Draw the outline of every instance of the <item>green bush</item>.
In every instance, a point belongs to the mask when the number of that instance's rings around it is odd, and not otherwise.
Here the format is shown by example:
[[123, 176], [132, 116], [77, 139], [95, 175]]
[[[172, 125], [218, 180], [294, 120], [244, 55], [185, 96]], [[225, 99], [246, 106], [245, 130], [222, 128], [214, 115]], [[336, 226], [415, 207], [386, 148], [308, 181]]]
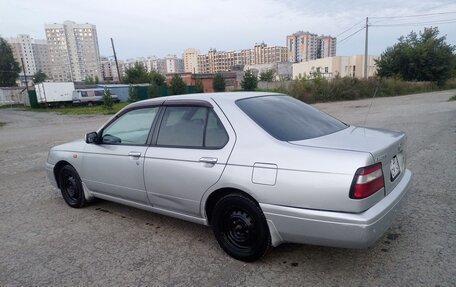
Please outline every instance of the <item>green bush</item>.
[[103, 103], [103, 107], [108, 110], [112, 110], [114, 105], [114, 100], [109, 89], [105, 88], [104, 89], [103, 95], [102, 97]]

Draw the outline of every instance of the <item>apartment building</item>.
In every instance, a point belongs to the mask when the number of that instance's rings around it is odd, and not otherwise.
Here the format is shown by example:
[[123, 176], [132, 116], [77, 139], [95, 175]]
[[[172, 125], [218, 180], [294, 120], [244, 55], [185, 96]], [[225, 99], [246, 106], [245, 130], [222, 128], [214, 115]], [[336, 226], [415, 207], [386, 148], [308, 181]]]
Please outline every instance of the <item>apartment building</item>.
[[146, 70], [150, 72], [150, 71], [154, 70], [158, 72], [163, 75], [170, 73], [184, 73], [184, 59], [179, 58], [175, 55], [168, 55], [163, 58], [158, 58], [154, 56], [146, 57], [140, 57], [128, 59], [123, 62], [122, 66], [123, 74], [126, 69], [134, 67], [138, 63], [142, 65]]
[[336, 56], [336, 39], [335, 37], [327, 36], [320, 36], [318, 41], [317, 52], [317, 58], [333, 57]]
[[37, 72], [40, 71], [44, 72], [48, 77], [49, 79], [50, 77], [50, 67], [49, 60], [48, 45], [45, 39], [35, 39], [33, 43], [32, 42], [32, 47], [35, 60], [36, 70]]
[[[117, 71], [117, 69], [116, 64], [114, 59], [105, 57], [101, 57], [101, 67], [102, 77], [103, 81], [111, 82], [120, 82], [119, 75]], [[120, 60], [118, 60], [119, 70], [121, 75], [125, 74], [124, 73], [124, 61]]]
[[184, 62], [184, 72], [189, 73], [198, 73], [200, 72], [198, 66], [198, 55], [200, 54], [199, 50], [192, 48], [187, 48], [189, 49], [185, 49], [182, 55], [182, 58]]
[[288, 61], [296, 63], [300, 62], [304, 62], [326, 57], [332, 57], [336, 55], [336, 38], [329, 36], [319, 36], [316, 34], [308, 32], [299, 31], [291, 35], [287, 35], [287, 47]]
[[256, 44], [254, 48], [254, 51], [253, 56], [255, 60], [254, 59], [254, 64], [263, 64], [276, 63], [287, 62], [287, 52], [286, 47], [273, 46], [269, 47], [266, 44], [262, 43], [260, 44]]
[[166, 73], [183, 73], [184, 71], [184, 60], [180, 58], [179, 58], [175, 55], [168, 55], [165, 57], [166, 65]]
[[45, 73], [49, 76], [48, 64], [48, 46], [45, 40], [40, 40], [31, 38], [30, 35], [21, 34], [16, 37], [6, 38], [7, 41], [11, 47], [15, 60], [22, 66], [21, 58], [24, 63], [24, 68], [26, 75], [31, 76], [40, 70]]
[[248, 65], [263, 64], [283, 62], [287, 62], [287, 51], [286, 47], [274, 46], [268, 47], [265, 43], [256, 44], [253, 49], [245, 49], [237, 51], [218, 51], [215, 49], [210, 49], [207, 54], [201, 54], [197, 56], [198, 71], [201, 73], [215, 73], [227, 71], [231, 71], [235, 66]]
[[80, 24], [70, 21], [66, 21], [62, 24], [58, 23], [44, 25], [47, 40], [49, 47], [49, 53], [51, 76], [54, 81], [84, 81], [87, 77], [98, 78], [102, 77], [97, 33], [96, 26], [88, 23]]

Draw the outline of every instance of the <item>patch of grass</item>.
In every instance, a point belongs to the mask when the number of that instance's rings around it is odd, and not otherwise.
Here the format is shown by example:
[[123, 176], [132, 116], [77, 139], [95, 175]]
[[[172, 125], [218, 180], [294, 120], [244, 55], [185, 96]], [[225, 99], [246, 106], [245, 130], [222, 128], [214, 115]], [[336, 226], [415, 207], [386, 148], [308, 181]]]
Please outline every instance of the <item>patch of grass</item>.
[[454, 95], [451, 97], [450, 97], [448, 101], [456, 101], [456, 94]]
[[4, 122], [0, 122], [0, 127], [4, 126], [6, 123]]
[[3, 104], [5, 105], [0, 105], [0, 109], [18, 108], [22, 108], [25, 106], [22, 104]]
[[36, 109], [28, 108], [25, 110], [36, 112], [56, 112], [61, 114], [70, 115], [83, 115], [92, 114], [105, 115], [114, 114], [124, 107], [130, 103], [115, 103], [111, 110], [105, 109], [103, 105], [97, 105], [89, 107], [90, 106], [76, 106], [57, 108], [38, 108]]

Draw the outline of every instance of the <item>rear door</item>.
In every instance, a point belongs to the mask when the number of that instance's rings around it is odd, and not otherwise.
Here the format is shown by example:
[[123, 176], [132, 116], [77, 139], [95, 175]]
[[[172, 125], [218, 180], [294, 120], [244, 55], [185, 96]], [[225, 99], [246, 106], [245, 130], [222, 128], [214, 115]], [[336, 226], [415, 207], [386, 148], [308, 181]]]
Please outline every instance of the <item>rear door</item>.
[[159, 107], [146, 107], [129, 111], [125, 113], [115, 120], [107, 125], [101, 132], [102, 142], [97, 144], [87, 144], [85, 150], [83, 161], [82, 175], [83, 181], [91, 191], [100, 194], [144, 204], [148, 204], [147, 194], [145, 190], [143, 169], [144, 165], [144, 159], [148, 146], [147, 142], [150, 135], [150, 131], [158, 112]]
[[147, 193], [151, 204], [155, 207], [195, 216], [200, 216], [200, 203], [204, 192], [219, 180], [227, 162], [235, 141], [235, 135], [230, 125], [218, 107], [214, 107], [209, 103], [185, 103], [181, 102], [175, 103], [169, 101], [165, 103], [163, 115], [154, 135], [152, 144], [146, 153], [144, 168], [145, 181]]

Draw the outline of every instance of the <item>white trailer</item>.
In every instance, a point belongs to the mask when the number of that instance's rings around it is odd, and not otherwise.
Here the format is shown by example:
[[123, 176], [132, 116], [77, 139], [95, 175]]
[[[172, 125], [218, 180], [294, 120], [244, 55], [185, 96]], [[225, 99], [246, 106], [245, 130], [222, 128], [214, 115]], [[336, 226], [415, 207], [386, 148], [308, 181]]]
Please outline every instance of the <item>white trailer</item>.
[[49, 106], [53, 106], [68, 103], [72, 103], [72, 94], [75, 89], [74, 82], [43, 82], [35, 85], [35, 89], [37, 97], [38, 104], [45, 104]]

